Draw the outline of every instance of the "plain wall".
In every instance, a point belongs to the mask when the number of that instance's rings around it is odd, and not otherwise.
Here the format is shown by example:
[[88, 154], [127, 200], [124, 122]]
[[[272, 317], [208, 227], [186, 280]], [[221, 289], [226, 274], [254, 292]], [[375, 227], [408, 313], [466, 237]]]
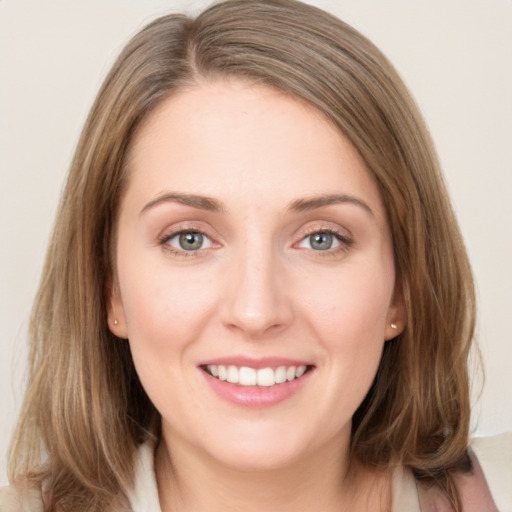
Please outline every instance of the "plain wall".
[[[508, 378], [512, 367], [512, 338], [509, 325], [512, 318], [512, 6], [511, 0], [319, 0], [310, 2], [331, 11], [366, 34], [388, 55], [412, 90], [433, 134], [475, 272], [479, 304], [478, 335], [484, 355], [486, 378], [483, 394], [474, 410], [473, 425], [477, 436], [512, 430], [512, 386]], [[113, 0], [104, 1], [36, 0], [0, 0], [0, 397], [0, 486], [5, 483], [5, 455], [23, 393], [28, 319], [65, 174], [86, 115], [104, 75], [129, 36], [159, 14], [185, 9], [193, 14], [208, 2], [201, 1]]]

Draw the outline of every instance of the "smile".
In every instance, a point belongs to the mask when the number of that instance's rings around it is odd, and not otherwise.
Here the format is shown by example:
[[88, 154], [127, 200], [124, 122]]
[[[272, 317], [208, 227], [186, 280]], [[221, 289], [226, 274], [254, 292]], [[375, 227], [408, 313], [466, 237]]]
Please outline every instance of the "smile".
[[246, 366], [239, 367], [234, 365], [216, 365], [212, 364], [203, 366], [204, 371], [218, 380], [241, 386], [252, 386], [269, 387], [293, 381], [303, 376], [308, 369], [308, 366], [279, 366], [275, 368], [268, 367], [257, 369]]

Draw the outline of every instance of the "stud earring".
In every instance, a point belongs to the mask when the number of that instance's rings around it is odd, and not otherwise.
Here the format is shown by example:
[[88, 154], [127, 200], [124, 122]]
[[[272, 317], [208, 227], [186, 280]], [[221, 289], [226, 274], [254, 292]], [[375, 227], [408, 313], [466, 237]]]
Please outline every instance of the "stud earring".
[[393, 323], [391, 323], [391, 328], [393, 329], [397, 329], [397, 325]]
[[118, 321], [116, 318], [114, 321], [114, 325], [117, 326], [118, 325]]

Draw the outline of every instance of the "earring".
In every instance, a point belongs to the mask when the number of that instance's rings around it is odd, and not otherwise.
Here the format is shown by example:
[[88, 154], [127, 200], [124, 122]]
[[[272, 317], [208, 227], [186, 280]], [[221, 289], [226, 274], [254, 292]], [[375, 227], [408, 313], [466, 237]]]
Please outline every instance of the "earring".
[[391, 323], [391, 328], [393, 329], [397, 329], [397, 325], [393, 323]]
[[118, 325], [118, 321], [116, 318], [114, 321], [114, 325], [117, 326]]

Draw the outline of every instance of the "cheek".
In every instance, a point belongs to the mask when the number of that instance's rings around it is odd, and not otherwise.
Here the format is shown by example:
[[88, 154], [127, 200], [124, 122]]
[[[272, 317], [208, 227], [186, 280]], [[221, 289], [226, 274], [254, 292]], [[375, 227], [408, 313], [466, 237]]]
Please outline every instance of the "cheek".
[[344, 397], [348, 392], [356, 407], [363, 398], [372, 382], [378, 367], [384, 345], [388, 314], [393, 292], [394, 276], [391, 265], [382, 265], [378, 263], [372, 266], [365, 264], [365, 272], [357, 271], [356, 267], [348, 267], [338, 274], [323, 280], [324, 286], [316, 286], [303, 306], [309, 325], [314, 331], [315, 336], [323, 346], [326, 363], [336, 376], [328, 385], [344, 386]]
[[120, 269], [119, 280], [121, 284], [121, 292], [129, 339], [134, 353], [134, 358], [147, 352], [151, 358], [160, 359], [165, 354], [185, 349], [197, 336], [202, 327], [208, 320], [212, 309], [213, 298], [209, 293], [210, 287], [204, 285], [204, 279], [191, 279], [188, 272], [172, 272], [163, 265], [148, 265], [146, 270], [133, 264]]
[[310, 292], [301, 294], [306, 298], [303, 304], [304, 311], [311, 311], [310, 318], [317, 327], [327, 334], [327, 339], [354, 339], [359, 344], [370, 342], [376, 337], [383, 342], [389, 309], [391, 305], [394, 283], [394, 274], [391, 266], [378, 262], [374, 265], [365, 265], [362, 271], [357, 269], [362, 265], [350, 265], [338, 272], [332, 272], [321, 279], [316, 279], [314, 287], [304, 282], [304, 288], [308, 287]]
[[146, 392], [155, 406], [163, 416], [179, 422], [179, 418], [174, 418], [175, 411], [183, 409], [186, 404], [182, 403], [183, 397], [194, 397], [193, 384], [188, 373], [182, 371], [184, 367], [188, 367], [193, 364], [194, 344], [200, 337], [205, 325], [210, 321], [214, 299], [209, 293], [209, 288], [202, 285], [202, 279], [190, 280], [190, 274], [186, 272], [172, 273], [167, 269], [152, 265], [148, 271], [142, 271], [126, 272], [119, 275], [130, 348], [137, 373]]

